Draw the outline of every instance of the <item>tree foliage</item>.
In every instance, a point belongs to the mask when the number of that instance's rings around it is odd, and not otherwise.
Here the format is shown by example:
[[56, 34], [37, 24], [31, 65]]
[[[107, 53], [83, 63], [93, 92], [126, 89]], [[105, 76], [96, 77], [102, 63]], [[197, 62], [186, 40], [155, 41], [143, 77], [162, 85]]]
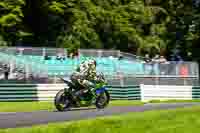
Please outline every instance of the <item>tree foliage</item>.
[[182, 52], [182, 55], [186, 57], [188, 52], [192, 52], [195, 57], [198, 57], [195, 51], [198, 47], [200, 28], [200, 13], [198, 1], [178, 0], [1, 0], [0, 5], [0, 41], [1, 41], [0, 45], [7, 45], [14, 46], [20, 44], [24, 46], [39, 46], [64, 47], [73, 50], [79, 48], [95, 48], [118, 49], [136, 54], [143, 54], [143, 52], [151, 52], [153, 47], [158, 52], [168, 55], [171, 50], [176, 46], [179, 46]]

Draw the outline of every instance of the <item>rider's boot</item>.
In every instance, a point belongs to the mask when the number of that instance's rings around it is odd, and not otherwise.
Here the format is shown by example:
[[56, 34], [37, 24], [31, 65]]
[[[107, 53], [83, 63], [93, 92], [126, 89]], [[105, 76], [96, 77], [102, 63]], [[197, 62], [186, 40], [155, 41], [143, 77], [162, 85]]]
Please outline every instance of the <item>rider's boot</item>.
[[95, 104], [96, 102], [96, 93], [94, 91], [95, 88], [91, 87], [90, 90], [91, 91], [93, 96], [92, 100], [92, 104]]
[[80, 101], [79, 97], [81, 94], [81, 90], [80, 90], [76, 92], [75, 92], [73, 96], [73, 98], [77, 107], [80, 107]]

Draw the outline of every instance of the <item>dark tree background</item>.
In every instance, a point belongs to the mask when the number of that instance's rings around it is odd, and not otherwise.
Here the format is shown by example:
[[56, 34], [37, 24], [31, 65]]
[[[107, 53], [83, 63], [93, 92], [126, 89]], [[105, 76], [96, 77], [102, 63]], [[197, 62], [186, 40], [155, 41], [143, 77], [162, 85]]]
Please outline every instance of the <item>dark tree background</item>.
[[188, 53], [192, 54], [193, 60], [199, 60], [200, 55], [197, 53], [200, 49], [199, 43], [200, 37], [200, 0], [0, 0], [0, 46], [28, 46], [39, 47], [43, 46], [48, 47], [63, 47], [72, 50], [79, 48], [93, 48], [118, 49], [135, 54], [142, 55], [147, 52], [151, 53], [154, 51], [169, 56], [174, 48], [179, 48], [184, 59], [188, 59]]

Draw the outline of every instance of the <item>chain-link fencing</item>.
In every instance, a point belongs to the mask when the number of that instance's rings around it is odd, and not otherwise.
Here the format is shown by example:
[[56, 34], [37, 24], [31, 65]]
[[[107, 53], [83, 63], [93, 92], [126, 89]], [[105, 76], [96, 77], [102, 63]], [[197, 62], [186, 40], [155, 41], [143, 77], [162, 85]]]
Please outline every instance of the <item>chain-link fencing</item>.
[[[76, 68], [82, 61], [88, 57], [94, 57], [97, 61], [97, 71], [104, 73], [110, 84], [115, 85], [137, 85], [141, 83], [148, 84], [163, 84], [167, 85], [171, 84], [184, 85], [189, 85], [198, 84], [199, 74], [199, 70], [198, 63], [194, 62], [175, 62], [153, 63], [145, 63], [142, 57], [139, 57], [134, 55], [113, 50], [91, 50], [79, 49], [79, 57], [67, 57], [68, 53], [67, 49], [53, 48], [34, 48], [28, 47], [24, 48], [10, 47], [4, 47], [0, 49], [0, 83], [56, 83], [60, 82], [58, 77], [68, 77], [74, 72]], [[60, 55], [64, 58], [58, 60], [56, 56]], [[123, 59], [118, 58], [123, 55]], [[6, 78], [6, 74], [8, 74], [8, 78]]]

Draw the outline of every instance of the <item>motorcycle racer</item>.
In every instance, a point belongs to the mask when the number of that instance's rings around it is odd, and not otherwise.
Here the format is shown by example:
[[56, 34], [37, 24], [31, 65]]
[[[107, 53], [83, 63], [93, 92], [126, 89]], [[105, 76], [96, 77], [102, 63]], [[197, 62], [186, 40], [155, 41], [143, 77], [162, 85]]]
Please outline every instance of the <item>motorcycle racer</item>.
[[76, 92], [75, 93], [74, 98], [77, 99], [77, 97], [91, 89], [95, 87], [95, 83], [98, 79], [97, 73], [96, 70], [96, 61], [93, 59], [89, 59], [91, 60], [87, 60], [81, 63], [79, 67], [77, 68], [76, 72], [73, 73], [71, 77], [72, 82], [77, 83], [83, 86], [83, 88], [78, 88]]

